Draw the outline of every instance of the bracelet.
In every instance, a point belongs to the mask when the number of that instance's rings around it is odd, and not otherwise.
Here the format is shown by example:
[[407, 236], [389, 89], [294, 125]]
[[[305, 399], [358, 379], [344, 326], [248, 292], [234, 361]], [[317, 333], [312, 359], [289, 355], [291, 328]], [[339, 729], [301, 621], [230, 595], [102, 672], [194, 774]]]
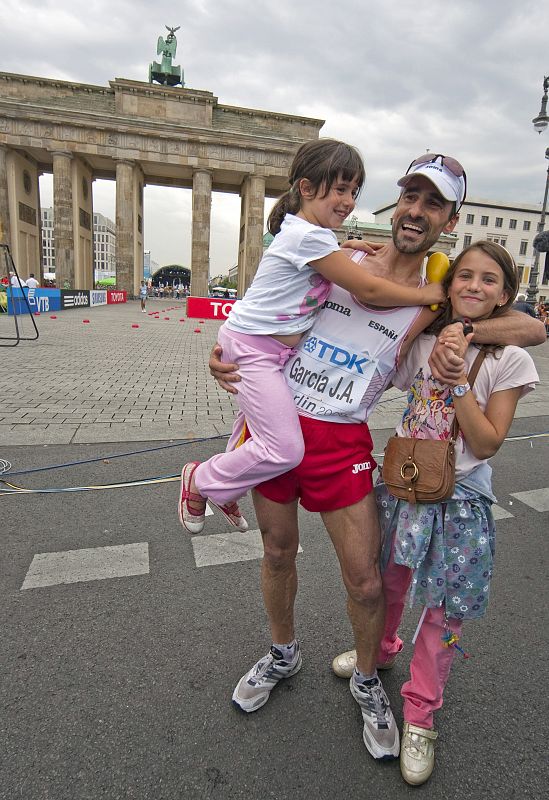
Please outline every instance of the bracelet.
[[463, 332], [464, 336], [474, 332], [474, 329], [471, 320], [468, 318], [456, 318], [451, 320], [449, 324], [461, 323], [463, 327]]

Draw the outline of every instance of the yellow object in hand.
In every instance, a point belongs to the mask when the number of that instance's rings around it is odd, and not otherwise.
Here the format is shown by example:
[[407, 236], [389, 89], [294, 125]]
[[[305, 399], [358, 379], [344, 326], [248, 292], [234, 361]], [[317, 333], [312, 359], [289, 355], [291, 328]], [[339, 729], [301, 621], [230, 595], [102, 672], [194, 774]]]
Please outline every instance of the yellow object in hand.
[[[440, 282], [443, 278], [448, 270], [450, 265], [449, 259], [447, 255], [441, 252], [434, 252], [428, 259], [426, 267], [426, 275], [428, 283], [435, 282]], [[430, 306], [431, 311], [436, 311], [438, 308], [438, 303]]]

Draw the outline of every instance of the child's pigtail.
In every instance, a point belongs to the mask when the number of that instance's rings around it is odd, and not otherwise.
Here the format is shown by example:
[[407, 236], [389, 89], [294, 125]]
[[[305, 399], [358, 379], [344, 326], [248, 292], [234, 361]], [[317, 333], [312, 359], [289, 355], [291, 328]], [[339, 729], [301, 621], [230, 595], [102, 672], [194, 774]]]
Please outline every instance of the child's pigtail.
[[298, 185], [294, 184], [291, 189], [284, 193], [277, 201], [271, 211], [268, 218], [267, 227], [270, 233], [274, 236], [280, 231], [283, 219], [287, 213], [296, 214], [300, 209], [300, 197]]

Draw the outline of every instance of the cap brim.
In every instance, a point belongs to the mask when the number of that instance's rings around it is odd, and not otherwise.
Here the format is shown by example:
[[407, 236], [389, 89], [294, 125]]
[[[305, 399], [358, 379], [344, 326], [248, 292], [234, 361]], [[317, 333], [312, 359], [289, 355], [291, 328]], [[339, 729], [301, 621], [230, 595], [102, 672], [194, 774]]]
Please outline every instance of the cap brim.
[[420, 169], [405, 175], [396, 183], [400, 187], [404, 187], [408, 184], [410, 180], [419, 175], [427, 179], [437, 190], [445, 200], [459, 204], [461, 202], [456, 196], [455, 192], [445, 179], [442, 173], [437, 174], [437, 180], [434, 180], [432, 175], [427, 174]]

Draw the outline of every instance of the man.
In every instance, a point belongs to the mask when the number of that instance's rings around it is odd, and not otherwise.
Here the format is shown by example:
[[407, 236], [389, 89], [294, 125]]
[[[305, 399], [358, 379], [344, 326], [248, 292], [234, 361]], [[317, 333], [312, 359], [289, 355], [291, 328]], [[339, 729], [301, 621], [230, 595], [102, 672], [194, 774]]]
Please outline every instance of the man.
[[[294, 628], [294, 602], [297, 588], [296, 557], [299, 539], [297, 516], [298, 498], [307, 510], [319, 511], [336, 550], [348, 595], [347, 608], [355, 639], [356, 663], [350, 682], [351, 693], [360, 706], [364, 722], [363, 737], [367, 749], [377, 759], [395, 758], [399, 752], [399, 735], [389, 702], [377, 675], [377, 668], [389, 668], [392, 664], [376, 664], [378, 645], [383, 631], [384, 611], [379, 564], [379, 530], [372, 480], [371, 438], [365, 423], [384, 389], [389, 385], [398, 360], [414, 339], [434, 318], [430, 309], [374, 309], [359, 305], [349, 293], [334, 285], [307, 336], [303, 339], [284, 370], [299, 411], [305, 443], [305, 456], [298, 468], [256, 488], [252, 497], [263, 540], [262, 589], [272, 634], [272, 649], [241, 678], [233, 693], [233, 702], [246, 712], [253, 712], [265, 704], [276, 683], [295, 674], [301, 668], [301, 656]], [[413, 162], [398, 184], [403, 188], [392, 220], [392, 242], [380, 247], [374, 255], [353, 254], [371, 273], [409, 286], [418, 286], [423, 259], [443, 232], [450, 233], [457, 223], [459, 210], [465, 198], [466, 182], [464, 170], [456, 160], [437, 154], [427, 154]], [[475, 323], [473, 340], [532, 345], [545, 340], [535, 320], [524, 323], [524, 316], [511, 313], [503, 318]], [[432, 357], [433, 374], [443, 379], [458, 374], [464, 362], [442, 347]], [[234, 392], [230, 372], [236, 365], [221, 365], [214, 347], [209, 367], [224, 388]]]
[[25, 284], [28, 288], [38, 288], [40, 284], [39, 283], [35, 278], [35, 277], [34, 273], [30, 273], [30, 275]]
[[12, 287], [18, 288], [25, 285], [24, 281], [21, 281], [21, 285], [19, 279], [13, 271], [10, 271], [9, 275], [10, 277], [10, 283]]
[[529, 315], [537, 319], [537, 316], [533, 307], [530, 303], [526, 302], [526, 295], [522, 293], [518, 293], [513, 305], [513, 309], [520, 311]]

